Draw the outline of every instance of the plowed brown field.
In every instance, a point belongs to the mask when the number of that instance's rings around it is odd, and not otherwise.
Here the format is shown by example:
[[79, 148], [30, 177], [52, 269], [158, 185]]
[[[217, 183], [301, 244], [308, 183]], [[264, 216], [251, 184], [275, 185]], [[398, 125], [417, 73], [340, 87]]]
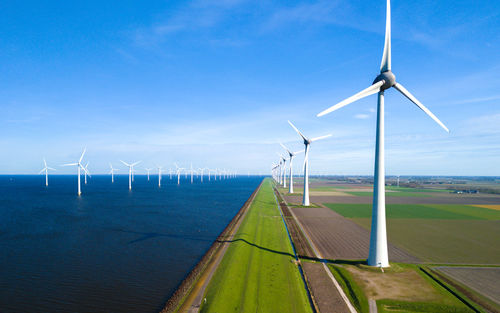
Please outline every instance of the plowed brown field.
[[[323, 207], [315, 208], [310, 207], [306, 208], [291, 208], [305, 229], [314, 244], [324, 258], [331, 259], [365, 259], [368, 257], [369, 243], [369, 232], [351, 220], [347, 219], [330, 209]], [[392, 261], [411, 263], [418, 262], [418, 259], [405, 251], [389, 243], [389, 256]]]

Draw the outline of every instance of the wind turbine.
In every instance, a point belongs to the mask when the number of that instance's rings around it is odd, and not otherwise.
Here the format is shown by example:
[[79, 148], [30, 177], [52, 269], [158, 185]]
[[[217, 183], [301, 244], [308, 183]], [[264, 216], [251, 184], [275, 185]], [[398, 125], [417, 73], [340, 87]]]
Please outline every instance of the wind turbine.
[[76, 164], [78, 171], [78, 196], [82, 195], [81, 194], [81, 170], [82, 168], [85, 172], [86, 170], [81, 163], [86, 151], [86, 149], [85, 147], [78, 161], [78, 162], [66, 164], [61, 165], [64, 166], [75, 166]]
[[281, 176], [282, 174], [282, 179], [280, 178], [283, 188], [286, 188], [286, 158], [284, 157], [279, 153], [277, 153], [280, 158], [281, 161], [280, 162], [282, 161], [282, 171]]
[[120, 170], [118, 169], [113, 168], [112, 164], [110, 163], [109, 162], [110, 168], [110, 172], [112, 180], [112, 183], [114, 183], [114, 172]]
[[44, 168], [38, 173], [41, 174], [44, 172], [45, 172], [45, 185], [48, 186], [48, 170], [51, 170], [56, 171], [56, 169], [49, 167], [47, 165], [45, 158], [43, 159], [44, 163]]
[[147, 172], [147, 180], [150, 181], [150, 171], [153, 169], [149, 168], [145, 168], [145, 169]]
[[178, 183], [179, 186], [180, 184], [180, 178], [181, 170], [185, 169], [183, 168], [178, 167], [178, 166], [175, 162], [174, 164], [176, 167], [176, 171]]
[[198, 171], [200, 174], [200, 178], [202, 184], [203, 182], [204, 170], [205, 172], [206, 168], [199, 168]]
[[90, 174], [88, 170], [88, 167], [89, 163], [88, 161], [84, 168], [85, 172], [84, 170], [84, 184], [87, 184], [87, 175], [90, 176]]
[[190, 168], [191, 183], [192, 185], [193, 181], [193, 176], [194, 170], [193, 169], [192, 162]]
[[298, 154], [304, 152], [304, 150], [302, 150], [295, 152], [290, 151], [286, 146], [281, 143], [279, 144], [286, 150], [289, 155], [289, 175], [290, 179], [289, 188], [289, 192], [291, 195], [294, 191], [293, 186], [293, 158]]
[[385, 205], [385, 179], [384, 134], [384, 91], [393, 87], [411, 101], [444, 129], [449, 132], [448, 128], [429, 110], [418, 100], [401, 84], [396, 82], [396, 78], [391, 69], [391, 17], [390, 0], [387, 0], [386, 15], [385, 44], [380, 69], [380, 73], [375, 79], [371, 86], [329, 108], [319, 113], [317, 116], [322, 116], [372, 94], [378, 93], [377, 120], [375, 157], [374, 187], [373, 198], [372, 218], [369, 256], [367, 262], [369, 266], [389, 267], [387, 244]]
[[134, 163], [129, 164], [121, 160], [120, 160], [125, 166], [129, 167], [129, 190], [133, 189], [132, 188], [132, 179], [133, 171], [134, 171], [133, 167], [141, 162], [142, 161], [138, 161]]
[[310, 139], [306, 137], [289, 121], [288, 122], [292, 127], [302, 138], [305, 146], [304, 169], [304, 185], [303, 200], [303, 204], [304, 206], [308, 206], [310, 205], [309, 196], [309, 177], [308, 160], [310, 144], [313, 142], [330, 137], [331, 136], [333, 135], [330, 134]]
[[157, 166], [158, 170], [158, 187], [161, 187], [162, 170], [162, 166]]

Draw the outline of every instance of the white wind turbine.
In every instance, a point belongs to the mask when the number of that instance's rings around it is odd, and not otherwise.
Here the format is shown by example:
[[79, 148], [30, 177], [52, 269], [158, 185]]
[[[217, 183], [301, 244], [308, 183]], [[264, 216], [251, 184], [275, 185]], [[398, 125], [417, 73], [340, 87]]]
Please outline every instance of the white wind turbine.
[[47, 165], [45, 158], [43, 159], [44, 163], [44, 168], [38, 173], [41, 174], [44, 172], [45, 172], [45, 185], [48, 186], [48, 170], [51, 170], [56, 171], [56, 169], [49, 167]]
[[162, 166], [157, 166], [158, 170], [158, 187], [161, 187], [162, 171]]
[[134, 169], [133, 167], [140, 163], [142, 161], [138, 161], [134, 163], [129, 164], [121, 160], [120, 160], [125, 166], [129, 167], [129, 190], [133, 189], [132, 188], [132, 177]]
[[147, 180], [150, 181], [150, 170], [151, 172], [152, 168], [145, 168], [145, 169], [147, 172]]
[[81, 163], [86, 151], [86, 149], [85, 147], [78, 161], [78, 162], [61, 165], [64, 166], [77, 166], [78, 171], [77, 176], [78, 174], [78, 196], [82, 195], [81, 194], [81, 172], [82, 168], [86, 173], [86, 170]]
[[179, 166], [175, 163], [173, 164], [176, 166], [176, 170], [178, 185], [180, 185], [180, 180], [181, 170], [184, 170], [184, 168], [177, 167]]
[[304, 169], [304, 185], [303, 200], [303, 204], [304, 206], [308, 206], [310, 205], [309, 196], [309, 177], [308, 160], [310, 144], [313, 142], [332, 136], [331, 134], [310, 139], [306, 137], [289, 121], [288, 122], [292, 127], [302, 138], [305, 146]]
[[304, 150], [302, 150], [295, 152], [290, 151], [286, 146], [281, 143], [280, 144], [287, 152], [289, 156], [289, 175], [290, 179], [289, 186], [289, 192], [291, 195], [294, 191], [293, 186], [293, 158], [298, 154], [304, 152]]
[[190, 169], [190, 173], [191, 181], [191, 185], [193, 182], [193, 174], [194, 172], [193, 167], [191, 162]]
[[201, 183], [203, 183], [204, 170], [205, 172], [206, 168], [205, 168], [199, 168], [198, 171], [200, 174]]
[[120, 170], [118, 169], [113, 168], [112, 164], [110, 163], [109, 162], [110, 168], [110, 172], [112, 180], [112, 183], [114, 183], [114, 172]]
[[449, 132], [448, 128], [429, 110], [418, 100], [401, 84], [396, 82], [396, 78], [391, 69], [391, 17], [390, 0], [387, 0], [386, 15], [385, 44], [380, 69], [380, 73], [375, 79], [371, 86], [329, 108], [321, 112], [316, 116], [322, 116], [372, 94], [378, 93], [377, 120], [375, 157], [374, 187], [373, 198], [372, 218], [369, 256], [367, 262], [369, 266], [389, 267], [387, 244], [385, 205], [385, 179], [384, 134], [384, 91], [393, 87], [411, 101], [444, 129]]
[[286, 188], [286, 158], [284, 157], [279, 153], [277, 153], [280, 158], [280, 165], [282, 161], [282, 172], [281, 174], [282, 178], [280, 178], [283, 188]]
[[89, 163], [88, 161], [84, 168], [84, 184], [87, 184], [87, 175], [90, 176], [91, 176], [88, 170], [88, 167]]

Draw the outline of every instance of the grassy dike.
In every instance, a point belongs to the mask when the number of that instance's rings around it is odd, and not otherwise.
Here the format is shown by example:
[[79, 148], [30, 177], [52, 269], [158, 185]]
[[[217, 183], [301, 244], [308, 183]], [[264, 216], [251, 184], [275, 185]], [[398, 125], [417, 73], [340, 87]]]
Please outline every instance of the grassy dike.
[[200, 311], [207, 312], [312, 312], [304, 285], [294, 258], [290, 242], [273, 194], [272, 183], [270, 179], [266, 179], [256, 196], [214, 275], [208, 286]]

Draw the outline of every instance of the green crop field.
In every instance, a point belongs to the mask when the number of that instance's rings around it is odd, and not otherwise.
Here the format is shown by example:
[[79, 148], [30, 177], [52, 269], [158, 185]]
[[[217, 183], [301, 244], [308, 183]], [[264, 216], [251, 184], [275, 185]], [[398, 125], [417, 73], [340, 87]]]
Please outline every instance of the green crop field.
[[312, 312], [298, 268], [294, 262], [293, 251], [275, 200], [270, 179], [266, 179], [252, 204], [235, 237], [208, 286], [206, 294], [206, 302], [202, 303], [201, 312]]
[[[388, 238], [391, 242], [404, 249], [425, 262], [444, 263], [485, 264], [500, 264], [500, 211], [468, 205], [438, 204], [423, 205], [407, 204], [387, 204], [386, 209]], [[365, 228], [370, 230], [371, 222], [371, 204], [328, 204], [326, 205], [345, 217], [350, 218]]]
[[[386, 197], [416, 197], [420, 198], [425, 197], [432, 197], [436, 195], [438, 193], [433, 192], [427, 193], [419, 192], [396, 191], [392, 192], [386, 192]], [[374, 194], [370, 191], [351, 191], [349, 192], [345, 192], [347, 193], [354, 196], [368, 197], [369, 196], [370, 197]]]
[[[467, 205], [460, 205], [452, 204], [448, 205], [438, 204], [386, 204], [386, 215], [388, 219], [397, 218], [412, 218], [435, 219], [462, 219], [469, 220], [473, 219], [488, 220], [500, 220], [500, 210], [495, 210]], [[345, 217], [352, 218], [370, 218], [372, 211], [372, 204], [324, 204]]]

